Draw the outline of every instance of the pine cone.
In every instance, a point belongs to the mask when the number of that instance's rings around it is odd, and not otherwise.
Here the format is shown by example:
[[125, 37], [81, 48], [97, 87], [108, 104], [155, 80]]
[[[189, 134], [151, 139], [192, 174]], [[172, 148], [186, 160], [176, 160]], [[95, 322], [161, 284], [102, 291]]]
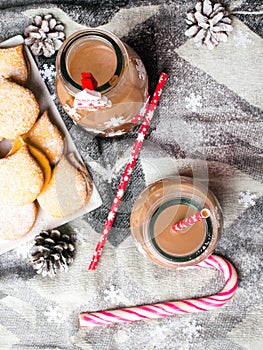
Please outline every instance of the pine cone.
[[36, 272], [44, 277], [48, 276], [52, 278], [56, 275], [58, 271], [62, 272], [68, 270], [68, 266], [73, 263], [73, 256], [75, 248], [74, 243], [72, 239], [69, 235], [63, 234], [59, 231], [55, 229], [47, 231], [43, 231], [35, 237], [35, 245], [31, 254], [32, 256], [31, 263]]
[[203, 2], [198, 2], [195, 7], [195, 11], [188, 13], [186, 21], [190, 27], [186, 30], [185, 35], [191, 37], [193, 37], [197, 47], [201, 47], [206, 46], [210, 50], [219, 44], [219, 41], [226, 42], [228, 37], [228, 32], [232, 31], [231, 20], [229, 17], [229, 13], [226, 11], [225, 7], [218, 3], [213, 5], [210, 0], [203, 0]]
[[34, 23], [26, 27], [24, 31], [25, 40], [25, 44], [30, 47], [33, 54], [37, 56], [42, 55], [46, 57], [50, 57], [60, 48], [65, 37], [64, 29], [64, 25], [55, 19], [51, 14], [49, 14], [42, 16], [38, 15], [34, 17]]

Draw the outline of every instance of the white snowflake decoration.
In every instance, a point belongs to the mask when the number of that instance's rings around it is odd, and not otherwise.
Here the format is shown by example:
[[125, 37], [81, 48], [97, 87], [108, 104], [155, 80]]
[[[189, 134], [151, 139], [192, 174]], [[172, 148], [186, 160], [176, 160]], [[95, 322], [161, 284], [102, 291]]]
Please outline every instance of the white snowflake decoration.
[[54, 81], [56, 74], [56, 70], [54, 65], [52, 64], [44, 64], [42, 68], [39, 71], [41, 76], [44, 81], [47, 81], [51, 83]]
[[239, 203], [244, 205], [245, 208], [249, 208], [250, 206], [254, 206], [256, 204], [255, 199], [257, 198], [256, 194], [252, 193], [248, 190], [245, 192], [240, 192], [239, 197]]
[[198, 326], [195, 320], [192, 321], [190, 321], [189, 324], [184, 326], [183, 331], [184, 335], [188, 338], [192, 339], [192, 338], [200, 336], [199, 335], [200, 331], [202, 328], [199, 324]]
[[118, 117], [113, 117], [108, 121], [104, 123], [106, 127], [116, 127], [124, 123], [124, 117], [122, 116]]
[[108, 215], [108, 220], [110, 221], [114, 219], [115, 215], [116, 214], [112, 211], [110, 211]]
[[81, 116], [77, 113], [75, 109], [71, 107], [67, 104], [66, 103], [63, 107], [64, 109], [70, 117], [74, 117], [75, 119], [80, 120], [81, 118]]
[[123, 135], [124, 133], [125, 135], [125, 130], [116, 130], [118, 131], [114, 132], [107, 133], [108, 137], [119, 136]]
[[55, 323], [60, 324], [64, 322], [64, 316], [60, 309], [57, 306], [53, 307], [49, 305], [44, 313], [45, 317], [46, 316], [48, 324], [49, 323]]
[[124, 190], [123, 189], [119, 189], [117, 193], [117, 196], [120, 200], [122, 198], [124, 194]]
[[56, 93], [51, 93], [53, 94], [50, 94], [52, 100], [55, 101], [56, 97]]
[[153, 328], [150, 332], [150, 341], [149, 339], [152, 348], [159, 343], [164, 342], [166, 338], [172, 336], [172, 331], [167, 325], [161, 326], [159, 323], [158, 326]]
[[[147, 115], [147, 119], [148, 121], [152, 119], [153, 117], [154, 111], [152, 110], [148, 112]], [[144, 125], [146, 125], [145, 123]]]
[[123, 329], [121, 329], [121, 330], [116, 333], [115, 333], [114, 337], [116, 342], [119, 343], [125, 343], [129, 338], [129, 333], [127, 332]]
[[94, 161], [90, 161], [89, 164], [90, 167], [97, 173], [106, 181], [110, 183], [112, 180], [117, 178], [117, 174], [112, 166], [112, 164], [106, 164], [106, 167], [104, 167], [100, 164], [99, 163]]
[[144, 116], [146, 112], [146, 108], [148, 105], [149, 98], [148, 98], [141, 108], [139, 112], [140, 117], [141, 116]]
[[85, 233], [84, 230], [77, 228], [73, 228], [74, 234], [74, 238], [76, 243], [81, 244], [82, 244], [86, 241], [85, 237]]
[[85, 130], [89, 132], [91, 132], [97, 134], [101, 134], [105, 135], [105, 132], [101, 130], [98, 129], [85, 127]]
[[239, 30], [233, 37], [234, 41], [234, 45], [237, 47], [241, 47], [246, 48], [254, 44], [250, 34], [246, 32]]
[[131, 167], [127, 169], [127, 174], [130, 175], [131, 175], [131, 174], [133, 170]]
[[199, 96], [197, 96], [193, 93], [191, 93], [190, 96], [185, 98], [186, 106], [187, 108], [192, 110], [193, 112], [197, 112], [198, 108], [200, 108], [202, 107], [202, 103], [201, 102], [202, 98]]
[[121, 294], [119, 289], [116, 288], [116, 286], [112, 285], [110, 287], [104, 290], [104, 297], [105, 301], [110, 302], [118, 302]]
[[145, 80], [146, 76], [146, 72], [143, 64], [142, 61], [136, 58], [135, 60], [136, 62], [136, 71], [137, 69], [139, 79], [144, 80]]
[[145, 138], [145, 134], [142, 132], [138, 134], [137, 139], [139, 142], [143, 142], [144, 138]]

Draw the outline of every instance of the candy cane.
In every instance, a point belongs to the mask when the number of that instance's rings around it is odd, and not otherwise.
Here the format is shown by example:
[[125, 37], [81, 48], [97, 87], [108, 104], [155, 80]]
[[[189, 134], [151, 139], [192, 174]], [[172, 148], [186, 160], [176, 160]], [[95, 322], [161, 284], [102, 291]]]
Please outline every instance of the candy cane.
[[218, 270], [223, 274], [225, 281], [224, 288], [218, 293], [212, 296], [168, 302], [164, 302], [150, 305], [146, 305], [107, 311], [101, 311], [93, 313], [81, 313], [79, 317], [80, 327], [85, 328], [123, 322], [131, 322], [140, 320], [161, 318], [169, 316], [193, 313], [212, 310], [221, 307], [232, 298], [238, 285], [238, 278], [236, 270], [229, 261], [221, 257], [214, 255], [212, 255], [202, 262], [196, 265], [198, 267], [214, 268]]

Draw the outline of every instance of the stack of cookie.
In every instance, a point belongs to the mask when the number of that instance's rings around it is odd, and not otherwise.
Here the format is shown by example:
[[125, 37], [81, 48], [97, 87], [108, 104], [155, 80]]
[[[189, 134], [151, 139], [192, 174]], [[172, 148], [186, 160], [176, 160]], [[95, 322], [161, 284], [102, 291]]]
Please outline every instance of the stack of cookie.
[[40, 107], [33, 93], [28, 87], [30, 72], [23, 45], [22, 44], [11, 48], [0, 48], [0, 185], [0, 237], [9, 240], [19, 239], [28, 233], [34, 226], [40, 206], [50, 216], [60, 218], [68, 217], [86, 205], [91, 195], [92, 183], [85, 167], [76, 160], [73, 154], [66, 156], [66, 144], [64, 135], [50, 119], [47, 110], [40, 114]]

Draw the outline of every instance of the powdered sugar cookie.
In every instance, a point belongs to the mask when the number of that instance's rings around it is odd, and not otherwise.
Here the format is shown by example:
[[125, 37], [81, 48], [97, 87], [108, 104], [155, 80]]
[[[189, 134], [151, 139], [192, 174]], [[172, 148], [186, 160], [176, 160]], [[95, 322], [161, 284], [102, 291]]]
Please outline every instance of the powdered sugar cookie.
[[21, 84], [25, 84], [29, 77], [29, 71], [27, 62], [24, 55], [23, 48], [23, 44], [14, 47], [8, 48], [0, 48], [0, 75], [4, 76], [5, 78], [9, 78]]
[[0, 77], [0, 138], [14, 139], [23, 134], [29, 131], [35, 122], [39, 114], [39, 105], [33, 93], [28, 89], [14, 82], [8, 80], [1, 76]]
[[37, 213], [37, 207], [35, 203], [31, 203], [23, 206], [16, 206], [0, 205], [0, 213], [1, 211], [0, 220], [0, 238], [8, 240], [15, 240], [20, 239], [24, 236], [30, 231], [34, 224], [36, 219]]
[[29, 151], [27, 146], [23, 145], [16, 153], [5, 158], [0, 159], [0, 204], [5, 205], [16, 206], [25, 205], [33, 202], [41, 191], [44, 184], [44, 176], [41, 167]]
[[59, 161], [62, 156], [64, 148], [64, 138], [62, 134], [54, 124], [50, 120], [47, 111], [45, 111], [42, 116], [38, 119], [32, 128], [28, 133], [25, 139], [25, 141], [41, 150], [45, 154], [49, 160], [50, 164], [54, 165]]

